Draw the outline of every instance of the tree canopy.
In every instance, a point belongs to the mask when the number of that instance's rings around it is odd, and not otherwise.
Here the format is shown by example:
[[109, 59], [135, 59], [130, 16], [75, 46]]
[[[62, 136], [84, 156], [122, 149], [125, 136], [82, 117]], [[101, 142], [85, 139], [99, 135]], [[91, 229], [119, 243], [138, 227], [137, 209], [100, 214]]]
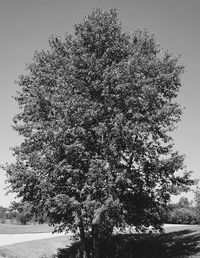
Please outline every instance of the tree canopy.
[[[5, 167], [12, 191], [16, 192], [22, 203], [27, 202], [31, 204], [33, 213], [40, 214], [45, 214], [53, 225], [58, 225], [59, 230], [69, 229], [80, 233], [82, 240], [89, 235], [104, 237], [112, 233], [114, 227], [119, 227], [127, 224], [139, 227], [152, 225], [158, 228], [162, 223], [160, 212], [170, 198], [170, 194], [182, 190], [187, 190], [192, 181], [190, 177], [190, 172], [186, 171], [184, 165], [184, 157], [173, 150], [173, 141], [171, 134], [181, 117], [182, 110], [176, 99], [178, 93], [181, 86], [181, 78], [184, 68], [179, 62], [178, 58], [162, 50], [156, 42], [155, 37], [147, 31], [138, 30], [132, 33], [124, 33], [121, 24], [118, 19], [116, 10], [103, 11], [96, 9], [81, 22], [75, 25], [73, 34], [66, 34], [64, 39], [53, 35], [49, 40], [50, 49], [36, 52], [32, 61], [27, 67], [27, 72], [19, 78], [18, 84], [20, 89], [16, 97], [21, 112], [14, 119], [14, 128], [23, 138], [22, 145], [12, 148], [17, 161]], [[183, 171], [181, 175], [177, 172]]]

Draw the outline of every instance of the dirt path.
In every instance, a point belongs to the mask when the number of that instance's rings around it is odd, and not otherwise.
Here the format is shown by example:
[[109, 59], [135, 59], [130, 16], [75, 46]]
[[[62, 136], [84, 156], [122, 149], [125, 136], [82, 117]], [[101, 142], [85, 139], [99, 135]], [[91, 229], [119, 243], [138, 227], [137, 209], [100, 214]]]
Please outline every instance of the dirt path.
[[32, 234], [0, 234], [0, 246], [4, 246], [13, 244], [17, 243], [26, 242], [28, 241], [41, 239], [52, 238], [59, 236], [63, 236], [64, 234], [65, 233], [60, 234], [44, 233], [36, 233]]

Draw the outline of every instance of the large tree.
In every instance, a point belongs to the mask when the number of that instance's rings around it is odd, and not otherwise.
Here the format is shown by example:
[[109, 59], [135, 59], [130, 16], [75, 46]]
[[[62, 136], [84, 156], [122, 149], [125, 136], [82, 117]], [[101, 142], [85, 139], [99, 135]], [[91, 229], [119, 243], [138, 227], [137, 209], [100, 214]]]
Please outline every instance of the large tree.
[[[30, 203], [33, 213], [40, 215], [45, 214], [53, 225], [58, 225], [59, 230], [69, 229], [79, 233], [85, 250], [86, 237], [91, 236], [95, 239], [109, 236], [115, 228], [126, 224], [133, 225], [138, 227], [152, 225], [158, 228], [162, 224], [161, 215], [162, 209], [170, 199], [170, 193], [185, 190], [191, 184], [190, 173], [186, 171], [183, 164], [184, 157], [173, 151], [173, 141], [171, 134], [181, 116], [181, 107], [175, 101], [181, 85], [180, 77], [184, 69], [179, 63], [178, 59], [167, 52], [163, 52], [155, 40], [154, 36], [145, 31], [137, 31], [132, 34], [124, 33], [118, 20], [116, 10], [104, 11], [96, 9], [80, 23], [75, 25], [73, 34], [67, 34], [63, 40], [53, 35], [49, 40], [50, 50], [36, 52], [32, 62], [28, 65], [26, 74], [21, 76], [18, 82], [20, 89], [16, 97], [21, 112], [14, 118], [14, 128], [23, 138], [21, 145], [12, 149], [17, 161], [6, 167], [9, 182], [13, 191], [21, 198], [21, 202]], [[183, 170], [182, 175], [176, 173]], [[94, 241], [94, 251], [97, 242]]]

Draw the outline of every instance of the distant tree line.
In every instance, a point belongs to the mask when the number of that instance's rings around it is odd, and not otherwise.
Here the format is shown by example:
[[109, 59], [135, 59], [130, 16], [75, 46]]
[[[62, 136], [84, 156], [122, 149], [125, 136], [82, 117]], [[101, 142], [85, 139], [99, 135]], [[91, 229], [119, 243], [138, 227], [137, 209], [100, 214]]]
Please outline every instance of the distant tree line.
[[4, 224], [4, 223], [21, 224], [25, 224], [28, 222], [25, 222], [25, 218], [27, 216], [23, 216], [24, 218], [22, 218], [22, 213], [21, 215], [20, 212], [18, 212], [9, 208], [6, 208], [2, 206], [0, 206], [0, 222]]
[[165, 223], [182, 224], [199, 224], [200, 222], [200, 217], [198, 201], [197, 203], [196, 200], [190, 202], [187, 197], [181, 197], [178, 203], [169, 203], [163, 213], [163, 220]]
[[41, 224], [49, 221], [46, 220], [44, 215], [41, 219], [41, 217], [33, 216], [31, 212], [31, 208], [30, 205], [27, 204], [23, 205], [23, 206], [16, 203], [13, 203], [11, 207], [7, 208], [2, 206], [0, 206], [0, 223], [13, 224], [18, 224], [23, 225], [35, 223], [39, 223]]

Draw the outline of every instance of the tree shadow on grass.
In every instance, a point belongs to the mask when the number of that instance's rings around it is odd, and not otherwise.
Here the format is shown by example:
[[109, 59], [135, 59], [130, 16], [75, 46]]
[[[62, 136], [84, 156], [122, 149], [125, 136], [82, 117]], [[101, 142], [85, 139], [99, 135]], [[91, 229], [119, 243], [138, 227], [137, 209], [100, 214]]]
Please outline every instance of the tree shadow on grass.
[[[196, 258], [200, 257], [200, 231], [192, 230], [181, 230], [183, 231], [169, 233], [161, 235], [137, 234], [130, 234], [113, 236], [110, 240], [101, 244], [101, 253], [100, 257], [105, 258], [181, 258], [185, 258], [189, 257], [192, 258]], [[79, 258], [78, 251], [79, 247], [79, 243], [76, 243], [69, 248], [64, 249], [60, 249], [56, 257], [61, 258]]]

